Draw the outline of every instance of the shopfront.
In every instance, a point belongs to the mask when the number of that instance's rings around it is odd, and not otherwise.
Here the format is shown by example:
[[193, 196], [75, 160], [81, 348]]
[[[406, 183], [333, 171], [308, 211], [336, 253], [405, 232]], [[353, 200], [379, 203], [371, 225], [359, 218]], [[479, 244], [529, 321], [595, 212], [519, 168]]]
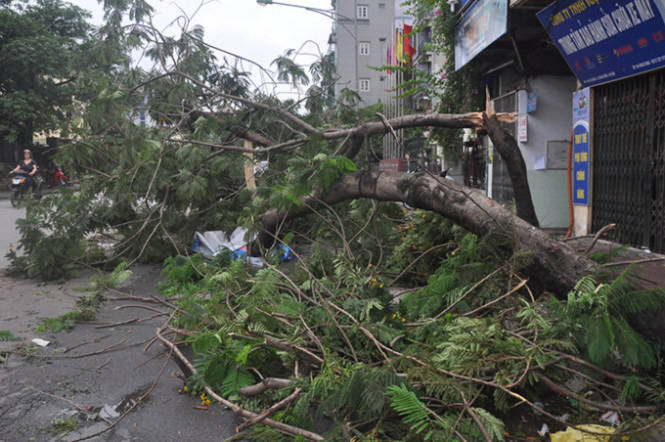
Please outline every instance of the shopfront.
[[595, 0], [557, 1], [539, 13], [538, 17], [579, 81], [580, 90], [574, 95], [573, 110], [580, 108], [579, 97], [583, 94], [589, 104], [586, 117], [579, 126], [575, 121], [575, 151], [573, 173], [576, 233], [594, 232], [608, 224], [615, 223], [614, 239], [620, 242], [646, 247], [654, 251], [665, 252], [665, 2], [661, 0], [620, 0], [609, 7]]

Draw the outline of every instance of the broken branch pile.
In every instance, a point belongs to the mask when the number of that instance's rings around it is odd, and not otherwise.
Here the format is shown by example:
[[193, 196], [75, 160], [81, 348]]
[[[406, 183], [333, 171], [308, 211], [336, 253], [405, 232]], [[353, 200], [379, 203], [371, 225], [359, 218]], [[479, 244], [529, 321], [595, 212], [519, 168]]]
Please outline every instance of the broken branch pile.
[[[617, 435], [643, 433], [660, 422], [665, 394], [655, 372], [660, 363], [652, 346], [630, 326], [631, 315], [660, 306], [663, 291], [639, 292], [632, 290], [626, 272], [602, 283], [590, 275], [581, 279], [564, 302], [533, 289], [521, 270], [529, 265], [529, 257], [519, 253], [506, 255], [505, 244], [510, 242], [510, 232], [492, 231], [482, 239], [456, 228], [430, 212], [410, 212], [394, 227], [401, 240], [390, 257], [361, 265], [353, 247], [343, 247], [334, 253], [313, 245], [307, 258], [297, 255], [297, 262], [281, 265], [267, 257], [262, 270], [252, 271], [241, 261], [204, 262], [200, 256], [167, 259], [162, 293], [178, 297], [171, 328], [190, 342], [195, 356], [191, 362], [176, 345], [158, 335], [184, 368], [189, 390], [203, 392], [236, 413], [241, 421], [237, 429], [247, 438], [279, 440], [281, 434], [313, 440], [340, 440], [371, 438], [386, 440], [504, 440], [507, 433], [519, 437], [534, 436], [545, 422], [552, 430], [611, 419]], [[414, 264], [433, 251], [431, 246], [416, 246], [429, 232], [436, 232], [442, 259], [424, 284], [399, 290], [389, 286], [402, 278], [414, 282], [424, 280], [411, 272]], [[401, 259], [406, 244], [413, 249], [412, 259]], [[339, 243], [350, 245], [342, 228], [336, 230], [345, 239]], [[365, 211], [363, 217], [377, 217], [376, 211]], [[325, 221], [335, 226], [335, 215]]]

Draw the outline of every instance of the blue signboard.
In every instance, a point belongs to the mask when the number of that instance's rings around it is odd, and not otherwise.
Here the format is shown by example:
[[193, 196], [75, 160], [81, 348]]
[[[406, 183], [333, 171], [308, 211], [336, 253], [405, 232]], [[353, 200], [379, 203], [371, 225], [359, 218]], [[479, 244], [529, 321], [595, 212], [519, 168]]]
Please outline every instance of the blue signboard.
[[533, 91], [528, 93], [527, 98], [527, 113], [532, 113], [536, 111], [537, 107], [537, 91]]
[[645, 72], [665, 65], [665, 0], [618, 0], [613, 2], [597, 0], [559, 0], [539, 12], [537, 16], [576, 76], [584, 86], [591, 86]]
[[590, 111], [590, 89], [586, 88], [573, 93], [573, 184], [573, 203], [587, 206], [589, 199], [589, 168], [590, 161], [589, 148], [590, 134], [589, 129]]
[[455, 29], [455, 69], [458, 70], [472, 60], [475, 56], [501, 36], [506, 33], [507, 25], [508, 0], [477, 0], [467, 8]]

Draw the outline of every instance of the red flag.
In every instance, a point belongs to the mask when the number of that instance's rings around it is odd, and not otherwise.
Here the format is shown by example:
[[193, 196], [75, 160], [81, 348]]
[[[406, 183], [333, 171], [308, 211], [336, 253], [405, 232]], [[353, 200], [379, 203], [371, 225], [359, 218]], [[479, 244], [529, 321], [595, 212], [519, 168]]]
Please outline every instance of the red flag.
[[412, 56], [416, 54], [416, 49], [411, 46], [411, 42], [410, 35], [413, 30], [412, 26], [404, 24], [404, 29], [403, 33], [404, 37], [404, 46], [405, 64], [409, 63]]

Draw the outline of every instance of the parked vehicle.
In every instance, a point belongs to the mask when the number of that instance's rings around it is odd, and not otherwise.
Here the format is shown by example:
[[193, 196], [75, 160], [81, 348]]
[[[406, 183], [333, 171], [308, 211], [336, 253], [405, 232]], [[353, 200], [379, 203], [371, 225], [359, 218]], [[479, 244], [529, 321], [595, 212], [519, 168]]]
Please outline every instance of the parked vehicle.
[[64, 172], [62, 168], [63, 167], [55, 166], [48, 170], [46, 178], [47, 187], [51, 188], [61, 186], [67, 186], [70, 184], [70, 180], [68, 176]]
[[40, 179], [36, 177], [35, 180], [35, 187], [32, 186], [32, 182], [33, 178], [28, 175], [25, 171], [20, 170], [11, 178], [10, 191], [11, 189], [10, 200], [13, 207], [16, 207], [18, 202], [32, 187], [35, 192], [35, 196], [39, 196]]

